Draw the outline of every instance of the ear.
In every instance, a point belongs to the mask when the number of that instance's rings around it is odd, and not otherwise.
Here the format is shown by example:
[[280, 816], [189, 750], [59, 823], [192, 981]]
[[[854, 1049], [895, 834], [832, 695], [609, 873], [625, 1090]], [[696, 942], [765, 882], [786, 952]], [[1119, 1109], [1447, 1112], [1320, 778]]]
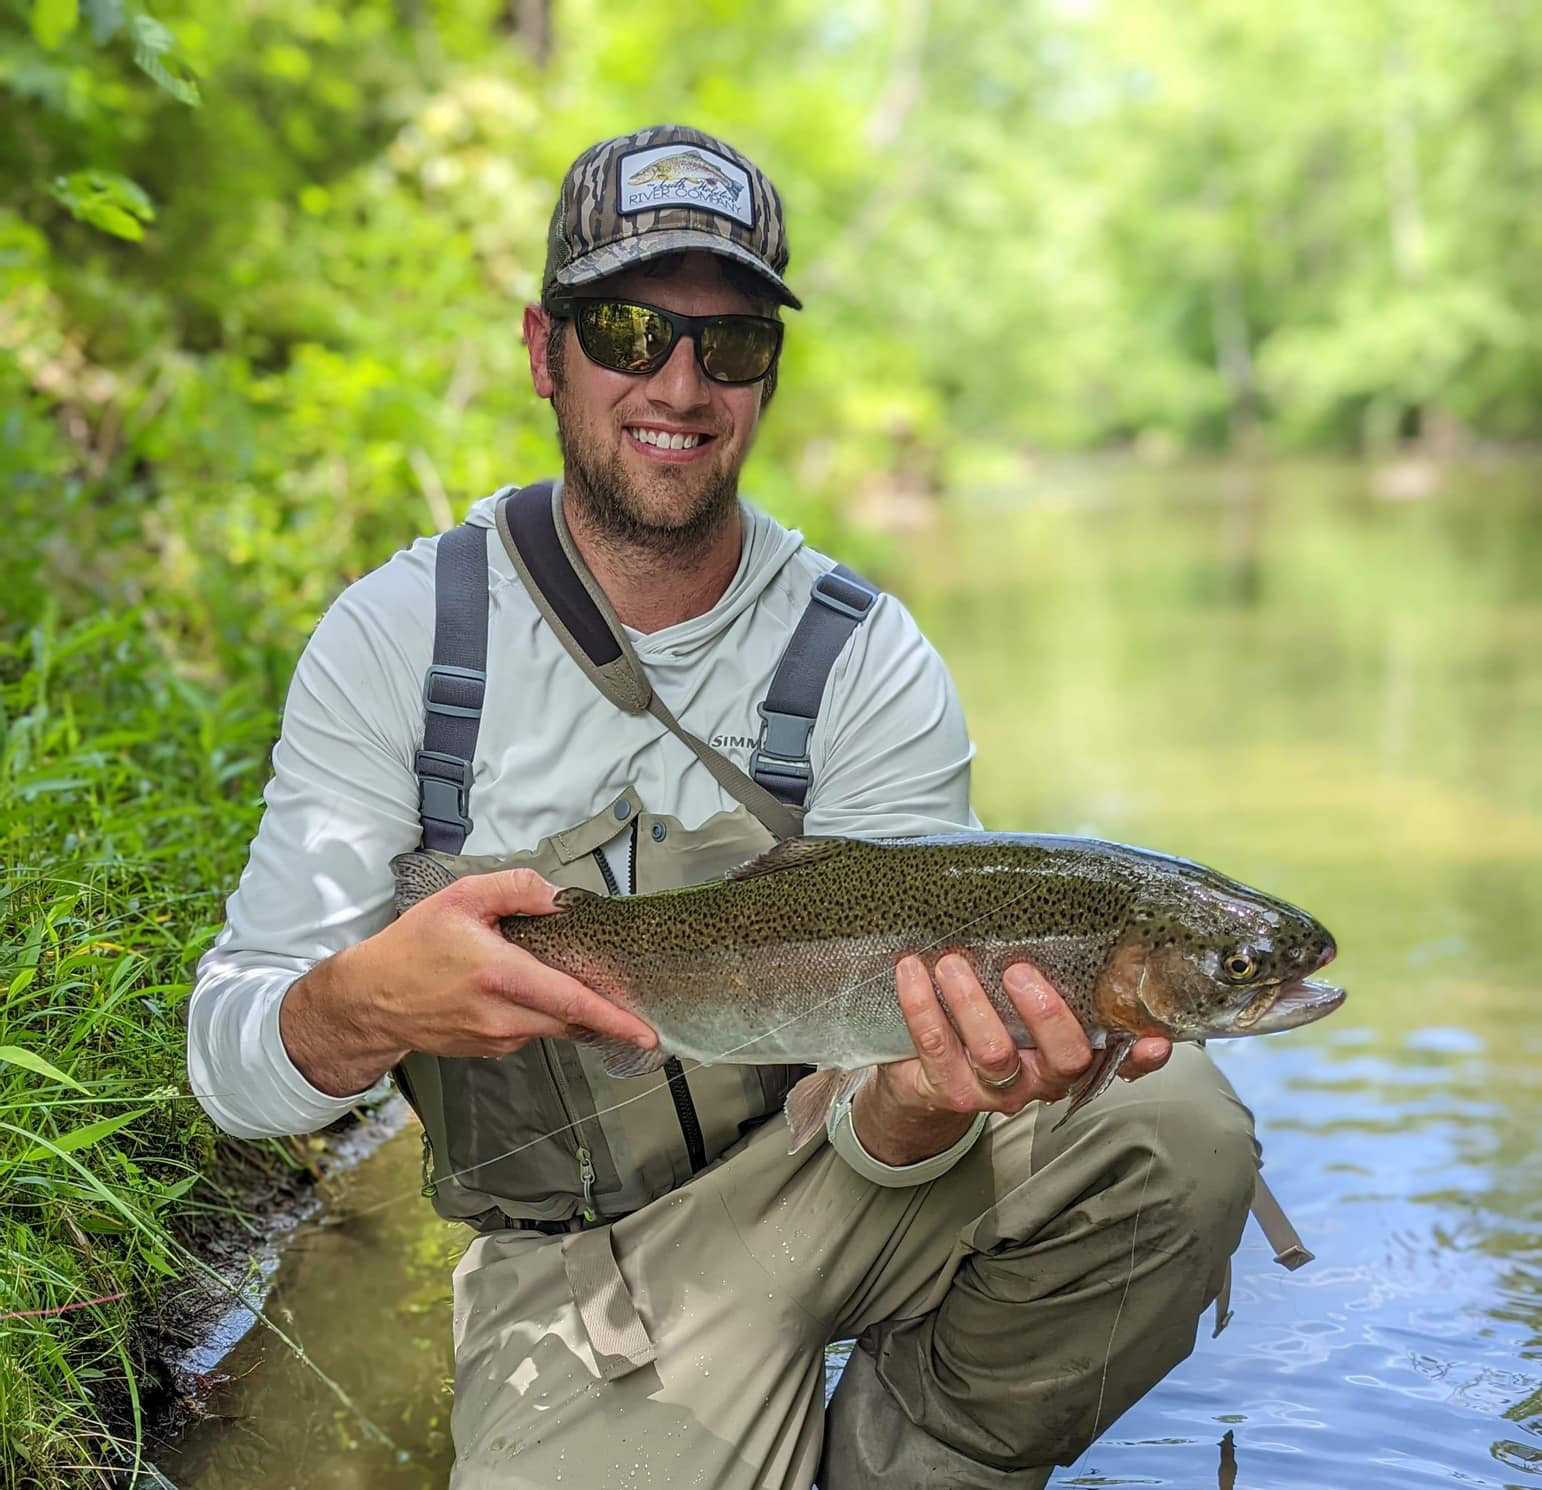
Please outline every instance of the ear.
[[541, 306], [532, 303], [526, 306], [523, 319], [524, 335], [528, 350], [533, 387], [539, 398], [550, 400], [554, 390], [547, 364], [548, 341], [551, 329], [551, 318]]

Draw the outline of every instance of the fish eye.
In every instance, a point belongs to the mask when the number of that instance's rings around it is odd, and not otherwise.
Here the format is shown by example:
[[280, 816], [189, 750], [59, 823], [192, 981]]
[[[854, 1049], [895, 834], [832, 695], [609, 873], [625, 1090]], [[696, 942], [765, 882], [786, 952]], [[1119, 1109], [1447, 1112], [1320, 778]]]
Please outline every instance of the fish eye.
[[1235, 982], [1245, 982], [1253, 978], [1258, 971], [1258, 960], [1250, 953], [1238, 950], [1230, 954], [1224, 959], [1223, 968], [1228, 979]]

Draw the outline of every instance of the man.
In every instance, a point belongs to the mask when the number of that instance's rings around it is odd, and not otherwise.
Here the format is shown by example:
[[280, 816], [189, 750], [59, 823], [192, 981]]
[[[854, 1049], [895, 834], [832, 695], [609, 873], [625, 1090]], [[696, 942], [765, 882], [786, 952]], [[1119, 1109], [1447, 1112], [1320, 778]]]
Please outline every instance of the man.
[[[478, 1230], [455, 1276], [455, 1489], [702, 1483], [721, 1487], [1038, 1487], [1192, 1348], [1198, 1315], [1218, 1292], [1254, 1187], [1250, 1118], [1201, 1051], [1140, 1041], [1116, 1087], [1058, 1127], [1043, 1106], [1061, 1099], [1093, 1053], [1053, 988], [1022, 963], [1005, 980], [1036, 1048], [1019, 1052], [961, 956], [896, 968], [896, 989], [919, 1055], [883, 1069], [830, 1117], [828, 1141], [790, 1154], [773, 1118], [794, 1071], [721, 1065], [613, 1083], [575, 1033], [613, 1036], [647, 1049], [653, 1031], [591, 991], [503, 941], [501, 917], [554, 911], [554, 883], [627, 890], [702, 880], [795, 830], [877, 836], [978, 827], [967, 802], [971, 750], [946, 672], [903, 610], [738, 499], [738, 479], [775, 380], [787, 259], [780, 200], [759, 169], [724, 143], [692, 129], [650, 129], [592, 147], [565, 177], [553, 221], [541, 304], [524, 321], [535, 393], [553, 403], [563, 452], [563, 485], [477, 505], [469, 519], [478, 564], [486, 553], [486, 689], [467, 798], [426, 782], [424, 696], [434, 713], [436, 558], [445, 539], [420, 541], [342, 595], [300, 659], [275, 756], [266, 812], [226, 927], [200, 968], [189, 1024], [189, 1071], [213, 1118], [233, 1134], [314, 1130], [393, 1067], [426, 1123], [425, 1194]], [[800, 760], [754, 739], [804, 616], [843, 613], [841, 644], [804, 721]], [[392, 920], [390, 860], [425, 833], [457, 881]], [[574, 597], [549, 594], [520, 522], [546, 523]], [[859, 1340], [824, 1414], [823, 1349], [830, 1339]], [[614, 646], [602, 666], [573, 637], [583, 605]], [[615, 667], [632, 667], [637, 700], [615, 688]]]

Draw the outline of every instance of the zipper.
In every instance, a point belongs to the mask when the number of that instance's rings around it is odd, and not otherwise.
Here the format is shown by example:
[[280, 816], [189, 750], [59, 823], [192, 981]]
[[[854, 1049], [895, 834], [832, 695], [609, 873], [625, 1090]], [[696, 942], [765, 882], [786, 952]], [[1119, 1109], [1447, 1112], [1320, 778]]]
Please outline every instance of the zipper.
[[[699, 1119], [682, 1064], [678, 1057], [670, 1057], [661, 1068], [666, 1078], [693, 1174], [699, 1173], [706, 1165], [705, 1146]], [[637, 863], [640, 816], [634, 816], [631, 827], [628, 894], [637, 894]], [[616, 893], [614, 876], [597, 848], [594, 854], [612, 894]]]
[[580, 1145], [577, 1151], [583, 1200], [582, 1216], [585, 1221], [592, 1224], [597, 1218], [593, 1203], [593, 1188], [596, 1176], [592, 1161], [592, 1154], [588, 1148]]
[[579, 1162], [579, 1175], [587, 1210], [591, 1203], [594, 1173], [590, 1151], [583, 1145], [583, 1119], [578, 1118], [576, 1108], [572, 1100], [567, 1079], [548, 1041], [543, 1040], [538, 1043], [566, 1122], [566, 1128], [578, 1141], [576, 1156]]
[[426, 1131], [422, 1132], [421, 1177], [421, 1187], [420, 1194], [425, 1198], [433, 1199], [437, 1193], [437, 1187], [432, 1178], [433, 1155], [430, 1140]]
[[[421, 1182], [420, 1195], [431, 1200], [437, 1196], [437, 1186], [432, 1178], [433, 1158], [432, 1145], [425, 1124], [421, 1132]], [[411, 1085], [407, 1078], [404, 1064], [399, 1064], [393, 1068], [391, 1075], [397, 1087], [422, 1122], [422, 1113], [418, 1111]]]
[[[609, 895], [616, 896], [621, 895], [621, 890], [611, 867], [601, 850], [597, 848], [591, 854], [599, 869]], [[634, 819], [632, 848], [635, 854], [636, 838], [636, 822]], [[632, 869], [631, 882], [635, 886], [635, 862]]]

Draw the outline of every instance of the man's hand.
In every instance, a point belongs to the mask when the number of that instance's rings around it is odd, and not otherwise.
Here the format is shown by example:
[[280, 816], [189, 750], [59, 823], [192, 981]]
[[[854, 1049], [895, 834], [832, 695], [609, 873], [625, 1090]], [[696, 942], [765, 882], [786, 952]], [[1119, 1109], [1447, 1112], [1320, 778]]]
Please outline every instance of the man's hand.
[[550, 968], [504, 938], [497, 923], [503, 916], [548, 914], [555, 910], [555, 887], [532, 870], [519, 869], [463, 878], [417, 904], [379, 933], [315, 966], [290, 987], [280, 1008], [280, 1031], [291, 1060], [314, 1086], [339, 1097], [364, 1090], [411, 1050], [452, 1057], [504, 1056], [536, 1038], [568, 1037], [584, 1029], [652, 1048], [657, 1037], [649, 1025], [569, 976]]
[[[1016, 1113], [1031, 1102], [1058, 1102], [1093, 1061], [1093, 1052], [1077, 1019], [1049, 982], [1028, 962], [1015, 963], [1005, 971], [1004, 986], [1034, 1041], [1034, 1049], [1017, 1049], [966, 959], [953, 953], [937, 962], [936, 989], [920, 958], [903, 958], [896, 967], [896, 991], [919, 1058], [883, 1065], [856, 1097], [851, 1111], [855, 1132], [864, 1149], [881, 1162], [898, 1166], [917, 1162], [958, 1142], [978, 1112]], [[1171, 1041], [1148, 1036], [1137, 1041], [1119, 1070], [1131, 1080], [1162, 1067], [1171, 1054]], [[1010, 1079], [1016, 1071], [1021, 1073], [1005, 1087], [986, 1084]], [[953, 1019], [951, 1023], [938, 998], [939, 991]]]

